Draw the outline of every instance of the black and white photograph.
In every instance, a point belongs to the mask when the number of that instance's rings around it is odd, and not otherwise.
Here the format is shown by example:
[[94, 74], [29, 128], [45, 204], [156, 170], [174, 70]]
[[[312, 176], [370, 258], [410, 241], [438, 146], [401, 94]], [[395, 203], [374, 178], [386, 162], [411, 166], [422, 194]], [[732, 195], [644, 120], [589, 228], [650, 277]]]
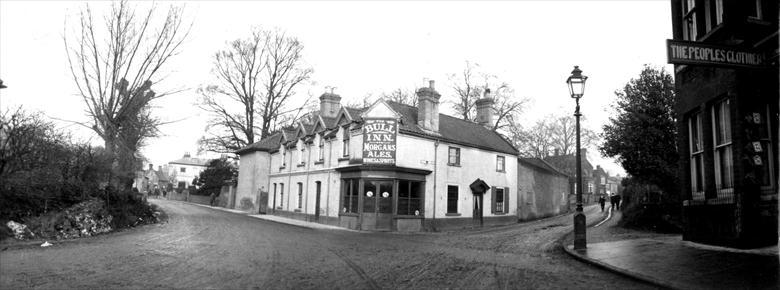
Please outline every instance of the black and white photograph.
[[424, 0], [291, 0], [61, 0], [0, 0], [0, 289], [778, 289], [780, 285], [780, 133], [779, 6], [777, 0]]

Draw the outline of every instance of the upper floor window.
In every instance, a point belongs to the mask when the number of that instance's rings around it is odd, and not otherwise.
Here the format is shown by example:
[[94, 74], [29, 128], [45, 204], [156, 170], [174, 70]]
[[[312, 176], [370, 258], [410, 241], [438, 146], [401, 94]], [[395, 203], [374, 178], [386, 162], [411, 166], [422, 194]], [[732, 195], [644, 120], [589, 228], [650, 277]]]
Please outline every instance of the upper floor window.
[[345, 157], [350, 155], [349, 141], [350, 139], [349, 131], [348, 127], [344, 127], [343, 130], [344, 130], [343, 137], [343, 156], [345, 156]]
[[704, 13], [706, 22], [707, 30], [708, 31], [713, 29], [723, 22], [723, 0], [706, 0], [704, 3]]
[[181, 173], [185, 173], [186, 172], [186, 168], [184, 167], [180, 167], [180, 171]]
[[501, 172], [505, 172], [505, 157], [503, 156], [497, 156], [496, 163], [496, 171]]
[[594, 188], [594, 184], [591, 182], [589, 182], [588, 185], [588, 193], [593, 193]]
[[454, 165], [459, 166], [460, 164], [460, 148], [453, 147], [449, 147], [448, 154], [448, 165]]
[[322, 137], [319, 137], [318, 140], [318, 160], [320, 161], [324, 160], [324, 142]]
[[730, 104], [729, 100], [725, 100], [714, 105], [712, 109], [714, 142], [713, 146], [715, 165], [715, 181], [718, 192], [718, 197], [731, 197], [734, 183], [733, 170], [733, 163], [730, 118]]
[[604, 185], [606, 184], [606, 178], [603, 176], [601, 176], [600, 179], [601, 184]]
[[298, 149], [298, 164], [304, 164], [304, 151], [303, 144], [302, 142], [300, 149]]
[[763, 1], [759, 0], [749, 0], [744, 2], [749, 2], [748, 7], [748, 16], [752, 18], [759, 19], [763, 19], [761, 3]]
[[703, 149], [704, 149], [702, 137], [702, 127], [701, 112], [697, 112], [689, 117], [688, 123], [689, 131], [690, 170], [691, 174], [691, 184], [692, 198], [695, 200], [704, 200], [704, 178]]
[[695, 0], [683, 0], [682, 3], [683, 7], [682, 11], [683, 15], [683, 39], [686, 40], [695, 41], [697, 38], [696, 13]]

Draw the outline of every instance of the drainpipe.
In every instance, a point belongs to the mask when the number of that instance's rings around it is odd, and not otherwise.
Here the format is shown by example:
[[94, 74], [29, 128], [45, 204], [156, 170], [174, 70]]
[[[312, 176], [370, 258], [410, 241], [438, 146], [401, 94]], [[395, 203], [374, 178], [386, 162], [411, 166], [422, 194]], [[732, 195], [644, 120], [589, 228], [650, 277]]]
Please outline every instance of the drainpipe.
[[327, 183], [326, 187], [327, 192], [326, 197], [327, 195], [326, 202], [326, 211], [325, 215], [328, 216], [329, 210], [329, 206], [331, 182], [332, 169], [331, 166], [332, 162], [331, 158], [332, 158], [333, 141], [332, 139], [327, 142], [329, 144], [328, 149], [328, 156], [327, 163], [325, 163], [323, 159], [323, 166], [328, 169], [327, 170], [328, 174], [327, 179]]
[[[305, 165], [304, 170], [306, 170], [305, 189], [305, 200], [304, 198], [302, 213], [306, 216], [308, 205], [309, 183], [310, 174], [311, 166], [311, 148], [309, 148], [308, 153], [308, 157]], [[304, 142], [304, 146], [305, 148], [305, 144]]]
[[[272, 172], [272, 154], [269, 152], [267, 152], [268, 156], [268, 171], [267, 182], [268, 194], [272, 193], [271, 192], [271, 184], [270, 175]], [[276, 192], [274, 192], [273, 201], [272, 212], [275, 213], [276, 205]], [[267, 206], [268, 201], [267, 199], [266, 204]], [[235, 204], [232, 206], [235, 207]]]
[[433, 183], [434, 181], [433, 188], [433, 199], [432, 222], [432, 227], [433, 231], [436, 231], [436, 227], [435, 223], [436, 219], [436, 203], [437, 181], [437, 162], [438, 164], [437, 155], [439, 143], [439, 139], [436, 139], [434, 143], [434, 171], [433, 169], [434, 178]]

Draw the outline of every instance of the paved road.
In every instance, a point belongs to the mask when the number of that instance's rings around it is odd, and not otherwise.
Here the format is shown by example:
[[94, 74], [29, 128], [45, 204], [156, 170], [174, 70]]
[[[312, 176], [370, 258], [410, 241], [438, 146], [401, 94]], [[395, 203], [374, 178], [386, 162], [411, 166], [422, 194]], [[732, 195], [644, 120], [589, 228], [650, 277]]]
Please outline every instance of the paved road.
[[[570, 215], [524, 224], [462, 232], [406, 234], [392, 233], [371, 233], [309, 229], [257, 219], [251, 217], [173, 201], [155, 201], [169, 214], [169, 223], [42, 248], [34, 248], [7, 250], [0, 253], [0, 288], [183, 288], [194, 289], [359, 288], [419, 288], [423, 287], [490, 288], [645, 288], [649, 286], [573, 260], [564, 253], [554, 241], [572, 228]], [[589, 208], [592, 221], [598, 216], [593, 208]]]

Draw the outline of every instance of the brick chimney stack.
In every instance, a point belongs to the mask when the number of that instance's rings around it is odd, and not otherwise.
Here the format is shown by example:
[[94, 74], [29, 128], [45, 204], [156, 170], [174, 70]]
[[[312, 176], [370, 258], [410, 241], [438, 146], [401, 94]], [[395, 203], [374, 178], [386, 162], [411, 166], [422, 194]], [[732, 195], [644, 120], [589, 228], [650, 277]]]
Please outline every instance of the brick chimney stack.
[[419, 102], [418, 109], [418, 125], [422, 127], [423, 129], [435, 132], [439, 132], [439, 100], [441, 95], [436, 91], [434, 86], [435, 82], [431, 79], [429, 82], [429, 87], [424, 87], [417, 90], [416, 93]]
[[493, 109], [494, 101], [490, 94], [490, 89], [486, 88], [482, 99], [477, 100], [475, 104], [477, 108], [477, 116], [476, 120], [478, 124], [488, 127], [492, 127], [493, 117]]
[[337, 115], [341, 107], [340, 102], [341, 98], [340, 95], [334, 94], [332, 88], [331, 91], [323, 93], [320, 97], [320, 115], [324, 117], [328, 117], [335, 118]]

